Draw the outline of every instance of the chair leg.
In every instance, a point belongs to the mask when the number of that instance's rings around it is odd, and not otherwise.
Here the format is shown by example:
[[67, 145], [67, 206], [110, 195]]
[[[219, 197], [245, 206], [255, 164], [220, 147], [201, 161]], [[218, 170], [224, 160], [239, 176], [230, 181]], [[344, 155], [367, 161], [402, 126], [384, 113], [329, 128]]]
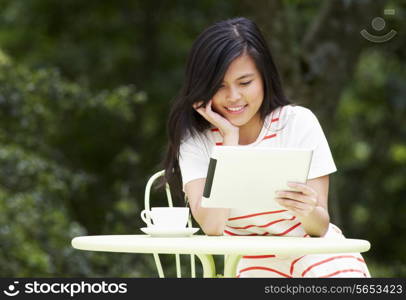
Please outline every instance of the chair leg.
[[196, 256], [200, 259], [203, 269], [203, 277], [206, 278], [212, 278], [216, 277], [216, 273], [214, 260], [212, 255], [206, 254], [196, 254]]
[[195, 258], [194, 254], [192, 254], [190, 255], [191, 271], [191, 276], [192, 278], [196, 278], [195, 260]]
[[225, 256], [224, 269], [224, 277], [236, 277], [236, 272], [238, 263], [240, 260], [242, 256], [243, 255], [231, 255], [231, 254], [226, 257]]
[[176, 264], [176, 266], [177, 278], [181, 278], [182, 277], [181, 274], [180, 257], [180, 255], [179, 254], [175, 254]]
[[160, 278], [164, 278], [165, 277], [164, 274], [160, 260], [159, 255], [156, 253], [153, 254], [154, 258], [158, 273]]

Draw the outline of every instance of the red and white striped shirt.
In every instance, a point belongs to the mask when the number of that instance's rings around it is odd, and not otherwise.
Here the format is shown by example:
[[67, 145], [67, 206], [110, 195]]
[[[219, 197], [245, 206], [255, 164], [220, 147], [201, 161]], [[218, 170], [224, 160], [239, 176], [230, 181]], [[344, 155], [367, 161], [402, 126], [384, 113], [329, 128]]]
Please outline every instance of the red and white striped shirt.
[[[263, 127], [256, 141], [248, 145], [239, 145], [242, 147], [306, 148], [304, 149], [313, 149], [313, 154], [308, 179], [312, 179], [335, 172], [336, 169], [329, 146], [322, 129], [316, 117], [309, 109], [299, 106], [288, 105], [276, 109], [265, 118]], [[308, 255], [293, 257], [268, 254], [242, 257], [238, 266], [238, 277], [358, 277], [369, 277], [369, 271], [361, 255], [357, 253], [348, 253], [336, 255]], [[308, 237], [299, 220], [285, 209], [270, 211], [259, 211], [255, 209], [230, 209], [230, 214], [223, 235], [245, 235], [250, 236], [259, 235]], [[212, 148], [216, 145], [222, 145], [223, 140], [218, 128], [210, 128], [203, 133], [187, 137], [181, 142], [179, 162], [183, 181], [183, 185], [195, 179], [206, 177]], [[326, 238], [344, 238], [339, 229], [331, 223]]]
[[[308, 177], [310, 179], [315, 178], [335, 172], [337, 170], [332, 157], [330, 149], [322, 129], [316, 117], [309, 109], [299, 106], [288, 105], [276, 109], [265, 118], [263, 127], [257, 139], [254, 143], [247, 145], [238, 145], [241, 147], [263, 147], [286, 148], [298, 148], [313, 149], [313, 154]], [[184, 138], [180, 147], [179, 165], [181, 170], [183, 185], [192, 180], [206, 177], [210, 158], [213, 146], [218, 145], [222, 145], [223, 139], [218, 128], [211, 128], [193, 137], [189, 135]]]

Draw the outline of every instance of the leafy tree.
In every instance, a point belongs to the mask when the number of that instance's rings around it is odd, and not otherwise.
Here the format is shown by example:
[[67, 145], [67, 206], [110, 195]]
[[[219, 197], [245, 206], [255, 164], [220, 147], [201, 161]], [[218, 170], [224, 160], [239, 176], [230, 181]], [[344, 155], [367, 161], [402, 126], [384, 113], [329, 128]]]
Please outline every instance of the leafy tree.
[[[293, 101], [311, 108], [319, 118], [329, 141], [339, 172], [331, 176], [329, 204], [333, 221], [343, 228], [348, 237], [364, 238], [371, 241], [372, 249], [365, 254], [375, 276], [402, 276], [406, 275], [402, 215], [404, 211], [405, 181], [405, 69], [404, 33], [406, 5], [400, 1], [296, 1], [213, 1], [141, 1], [127, 0], [98, 2], [37, 0], [0, 0], [0, 237], [4, 243], [0, 251], [0, 263], [5, 276], [49, 275], [142, 276], [153, 274], [151, 258], [143, 256], [79, 252], [70, 248], [70, 237], [81, 234], [132, 234], [143, 225], [138, 217], [142, 204], [143, 191], [148, 177], [158, 169], [165, 143], [165, 123], [170, 102], [181, 84], [186, 56], [193, 40], [202, 29], [215, 21], [240, 15], [254, 19], [265, 33], [282, 74], [288, 94]], [[373, 44], [361, 38], [359, 31], [364, 28], [372, 32], [371, 20], [381, 15], [399, 34], [386, 44]], [[395, 16], [383, 16], [383, 8], [395, 8]], [[154, 194], [154, 203], [160, 205], [162, 198], [160, 194]]]
[[[129, 255], [114, 259], [101, 254], [80, 254], [70, 246], [70, 241], [74, 236], [86, 234], [132, 233], [139, 223], [133, 218], [139, 208], [136, 195], [131, 192], [134, 188], [134, 175], [142, 166], [134, 141], [142, 131], [132, 129], [137, 127], [137, 112], [147, 101], [146, 94], [130, 86], [123, 86], [111, 91], [106, 90], [98, 93], [92, 93], [76, 84], [64, 81], [56, 70], [41, 69], [34, 71], [9, 63], [3, 63], [0, 68], [0, 210], [0, 236], [3, 241], [0, 256], [2, 263], [2, 276], [46, 276], [58, 274], [81, 275], [103, 274], [108, 265], [110, 274], [122, 275], [131, 272], [128, 265]], [[141, 267], [149, 262], [141, 261], [133, 262], [133, 267]]]

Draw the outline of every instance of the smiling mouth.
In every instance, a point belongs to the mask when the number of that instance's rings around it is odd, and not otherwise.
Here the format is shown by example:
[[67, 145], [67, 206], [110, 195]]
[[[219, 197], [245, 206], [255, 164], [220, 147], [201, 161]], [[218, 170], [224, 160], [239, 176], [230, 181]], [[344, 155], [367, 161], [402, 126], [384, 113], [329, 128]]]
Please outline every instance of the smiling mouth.
[[244, 105], [240, 106], [230, 107], [225, 107], [226, 111], [232, 114], [237, 114], [243, 112], [248, 105]]

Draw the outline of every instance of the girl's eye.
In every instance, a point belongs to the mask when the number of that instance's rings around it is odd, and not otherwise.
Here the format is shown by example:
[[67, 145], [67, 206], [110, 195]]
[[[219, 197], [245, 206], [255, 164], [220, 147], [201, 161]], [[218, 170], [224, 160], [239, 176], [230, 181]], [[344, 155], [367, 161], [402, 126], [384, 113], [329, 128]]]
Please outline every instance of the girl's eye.
[[249, 85], [252, 81], [253, 80], [247, 82], [243, 82], [239, 83], [244, 86], [245, 86]]

